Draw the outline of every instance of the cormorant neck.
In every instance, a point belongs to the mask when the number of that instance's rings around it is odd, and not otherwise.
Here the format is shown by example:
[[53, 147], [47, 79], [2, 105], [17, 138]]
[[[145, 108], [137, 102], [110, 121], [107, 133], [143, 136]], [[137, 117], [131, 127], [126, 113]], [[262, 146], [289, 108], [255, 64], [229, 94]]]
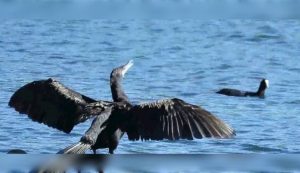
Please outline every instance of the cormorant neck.
[[263, 97], [265, 93], [266, 87], [267, 86], [265, 86], [261, 83], [258, 89], [257, 94], [258, 96]]
[[122, 82], [122, 78], [120, 77], [116, 77], [112, 75], [110, 81], [111, 90], [114, 103], [115, 102], [129, 102], [128, 99], [128, 98], [123, 89], [121, 82]]
[[132, 67], [133, 63], [133, 62], [131, 59], [129, 62], [124, 65], [121, 66], [114, 69], [113, 70], [111, 73], [110, 78], [110, 83], [112, 95], [114, 102], [124, 102], [129, 103], [129, 102], [128, 98], [124, 92], [123, 88], [121, 83], [124, 76], [127, 71]]

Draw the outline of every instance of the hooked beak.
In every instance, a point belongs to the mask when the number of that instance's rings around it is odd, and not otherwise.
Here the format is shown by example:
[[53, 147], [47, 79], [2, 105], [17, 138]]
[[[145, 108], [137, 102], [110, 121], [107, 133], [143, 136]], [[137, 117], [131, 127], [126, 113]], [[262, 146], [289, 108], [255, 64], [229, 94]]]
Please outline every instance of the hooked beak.
[[132, 67], [134, 63], [133, 64], [133, 60], [129, 60], [131, 61], [128, 61], [128, 63], [122, 66], [122, 72], [121, 72], [123, 77], [124, 77], [127, 71]]

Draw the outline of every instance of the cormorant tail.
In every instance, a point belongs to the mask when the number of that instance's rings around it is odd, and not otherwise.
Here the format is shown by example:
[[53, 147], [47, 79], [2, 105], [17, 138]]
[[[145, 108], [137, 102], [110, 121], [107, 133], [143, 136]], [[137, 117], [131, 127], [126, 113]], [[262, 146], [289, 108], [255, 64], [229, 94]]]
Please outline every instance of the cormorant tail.
[[80, 142], [77, 143], [72, 145], [58, 152], [58, 154], [84, 154], [86, 150], [91, 149], [91, 144]]

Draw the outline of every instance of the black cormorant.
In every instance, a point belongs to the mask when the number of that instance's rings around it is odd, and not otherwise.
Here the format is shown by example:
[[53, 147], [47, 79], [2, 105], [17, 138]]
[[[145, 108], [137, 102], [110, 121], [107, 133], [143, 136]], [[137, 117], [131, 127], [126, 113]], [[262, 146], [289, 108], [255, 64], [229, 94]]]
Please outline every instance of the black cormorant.
[[227, 88], [222, 89], [215, 93], [226, 95], [229, 96], [234, 96], [245, 97], [249, 96], [256, 97], [262, 97], [262, 98], [264, 97], [266, 88], [270, 87], [269, 86], [269, 81], [265, 79], [262, 79], [259, 86], [258, 90], [256, 92], [244, 91], [239, 90], [235, 89], [231, 89]]
[[21, 149], [13, 149], [11, 150], [10, 150], [6, 153], [9, 154], [27, 154], [27, 152]]
[[36, 81], [30, 83], [17, 90], [10, 99], [9, 106], [14, 107], [18, 112], [26, 114], [33, 120], [65, 132], [70, 133], [74, 126], [90, 118], [94, 118], [90, 128], [85, 133], [79, 142], [59, 152], [60, 153], [83, 153], [88, 149], [92, 149], [96, 154], [96, 150], [100, 148], [109, 148], [109, 153], [113, 153], [117, 146], [124, 132], [126, 132], [129, 140], [161, 140], [166, 139], [170, 140], [202, 138], [206, 137], [225, 138], [233, 137], [235, 134], [234, 130], [227, 124], [199, 106], [194, 105], [187, 103], [182, 100], [177, 98], [161, 100], [155, 102], [136, 105], [132, 105], [128, 99], [122, 88], [121, 81], [128, 69], [134, 64], [131, 60], [128, 63], [113, 70], [110, 77], [110, 83], [112, 95], [114, 102], [106, 101], [97, 101], [72, 90], [66, 87], [59, 82], [52, 79]]

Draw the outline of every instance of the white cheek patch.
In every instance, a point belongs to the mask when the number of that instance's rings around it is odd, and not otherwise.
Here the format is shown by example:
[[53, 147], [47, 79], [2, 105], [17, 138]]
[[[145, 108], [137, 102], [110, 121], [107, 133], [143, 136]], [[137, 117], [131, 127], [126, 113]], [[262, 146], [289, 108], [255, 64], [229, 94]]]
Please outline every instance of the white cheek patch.
[[269, 80], [265, 80], [266, 86], [268, 89], [269, 87]]

